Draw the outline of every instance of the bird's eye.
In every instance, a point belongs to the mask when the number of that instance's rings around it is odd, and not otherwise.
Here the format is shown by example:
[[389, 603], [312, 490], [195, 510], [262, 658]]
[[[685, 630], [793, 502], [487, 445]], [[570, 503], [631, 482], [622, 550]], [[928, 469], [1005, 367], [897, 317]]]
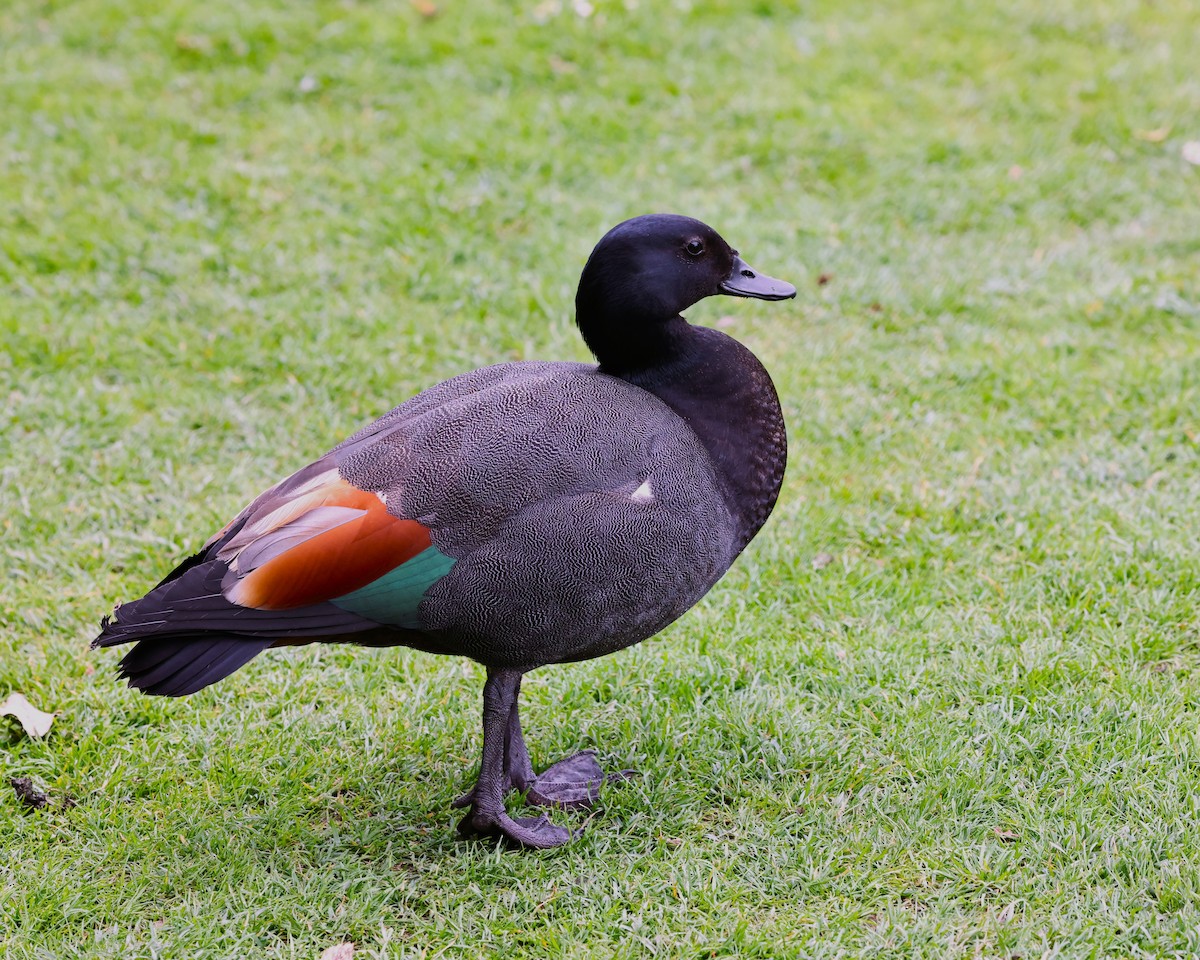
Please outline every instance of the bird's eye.
[[704, 245], [702, 241], [698, 239], [691, 239], [686, 245], [687, 252], [692, 256], [700, 256], [704, 251]]

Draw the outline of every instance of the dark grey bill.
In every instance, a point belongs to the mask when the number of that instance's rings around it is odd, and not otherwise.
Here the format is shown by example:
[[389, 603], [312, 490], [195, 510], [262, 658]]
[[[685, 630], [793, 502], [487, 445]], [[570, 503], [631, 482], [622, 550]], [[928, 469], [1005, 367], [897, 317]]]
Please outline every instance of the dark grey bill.
[[780, 300], [795, 297], [797, 288], [787, 282], [759, 273], [752, 268], [736, 255], [730, 274], [720, 285], [721, 293], [734, 296], [772, 300]]

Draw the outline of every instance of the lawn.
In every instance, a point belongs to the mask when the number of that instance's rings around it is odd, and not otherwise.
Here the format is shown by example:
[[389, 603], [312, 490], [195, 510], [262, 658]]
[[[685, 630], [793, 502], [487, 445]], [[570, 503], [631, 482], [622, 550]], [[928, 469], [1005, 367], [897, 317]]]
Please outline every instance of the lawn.
[[[7, 958], [309, 958], [350, 943], [357, 957], [1185, 957], [1200, 953], [1200, 175], [1185, 144], [1200, 140], [1200, 22], [1193, 0], [985, 0], [581, 2], [11, 0], [0, 11], [0, 701], [15, 690], [58, 717], [44, 740], [0, 717], [0, 954]], [[610, 658], [532, 673], [522, 699], [534, 763], [586, 746], [643, 776], [608, 793], [582, 839], [557, 852], [517, 852], [456, 839], [450, 802], [475, 776], [482, 671], [471, 663], [405, 651], [326, 646], [272, 654], [186, 701], [139, 697], [115, 681], [113, 651], [88, 652], [99, 616], [147, 588], [259, 491], [423, 386], [478, 365], [520, 358], [587, 358], [571, 321], [575, 281], [592, 244], [615, 222], [653, 209], [689, 213], [712, 224], [757, 267], [800, 287], [795, 302], [705, 301], [688, 314], [746, 341], [774, 374], [788, 418], [792, 456], [774, 519], [705, 602], [655, 640]], [[33, 811], [7, 784], [30, 776], [53, 800]]]

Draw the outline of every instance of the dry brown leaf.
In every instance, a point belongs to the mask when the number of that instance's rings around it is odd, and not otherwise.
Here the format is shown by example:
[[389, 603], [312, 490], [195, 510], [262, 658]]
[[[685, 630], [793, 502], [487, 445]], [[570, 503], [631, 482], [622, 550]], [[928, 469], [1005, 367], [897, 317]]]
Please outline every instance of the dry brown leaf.
[[194, 35], [180, 34], [175, 37], [176, 46], [179, 50], [206, 56], [213, 52], [213, 42], [210, 37], [203, 35]]
[[1168, 126], [1158, 128], [1134, 131], [1134, 137], [1139, 140], [1152, 143], [1161, 143], [1170, 135], [1172, 127]]
[[56, 715], [36, 709], [21, 693], [12, 693], [0, 706], [0, 715], [9, 715], [15, 717], [27, 734], [31, 737], [37, 738], [45, 736], [50, 730]]
[[34, 809], [41, 809], [56, 803], [61, 809], [70, 809], [77, 806], [76, 800], [69, 794], [64, 793], [54, 796], [48, 793], [30, 777], [16, 777], [9, 779], [9, 783], [19, 800], [26, 805]]
[[319, 960], [351, 960], [355, 951], [354, 943], [347, 942], [330, 947], [323, 951]]
[[19, 800], [28, 806], [36, 809], [40, 809], [48, 805], [50, 801], [49, 795], [34, 783], [30, 777], [18, 777], [9, 779], [10, 784]]

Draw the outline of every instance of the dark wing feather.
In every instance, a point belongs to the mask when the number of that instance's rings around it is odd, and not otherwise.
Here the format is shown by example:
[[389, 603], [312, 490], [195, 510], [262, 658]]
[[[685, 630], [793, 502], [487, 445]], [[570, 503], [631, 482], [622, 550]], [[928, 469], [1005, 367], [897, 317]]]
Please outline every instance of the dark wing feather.
[[282, 610], [259, 610], [232, 604], [222, 593], [221, 582], [228, 569], [223, 562], [210, 560], [197, 565], [138, 600], [119, 606], [113, 617], [105, 622], [93, 646], [110, 646], [150, 637], [204, 633], [239, 634], [245, 637], [279, 639], [332, 636], [376, 628], [378, 624], [327, 603], [322, 603]]
[[327, 601], [369, 584], [429, 546], [428, 531], [420, 524], [390, 515], [378, 495], [355, 488], [342, 480], [330, 456], [309, 465], [259, 497], [197, 553], [176, 567], [146, 596], [118, 607], [111, 618], [105, 618], [93, 647], [140, 641], [121, 663], [121, 675], [144, 692], [176, 696], [191, 693], [227, 675], [276, 642], [332, 638], [379, 630], [380, 623]]
[[256, 640], [239, 636], [200, 635], [157, 638], [138, 643], [119, 663], [119, 675], [128, 680], [130, 685], [148, 694], [178, 696], [194, 692], [229, 675], [271, 644], [271, 640]]

